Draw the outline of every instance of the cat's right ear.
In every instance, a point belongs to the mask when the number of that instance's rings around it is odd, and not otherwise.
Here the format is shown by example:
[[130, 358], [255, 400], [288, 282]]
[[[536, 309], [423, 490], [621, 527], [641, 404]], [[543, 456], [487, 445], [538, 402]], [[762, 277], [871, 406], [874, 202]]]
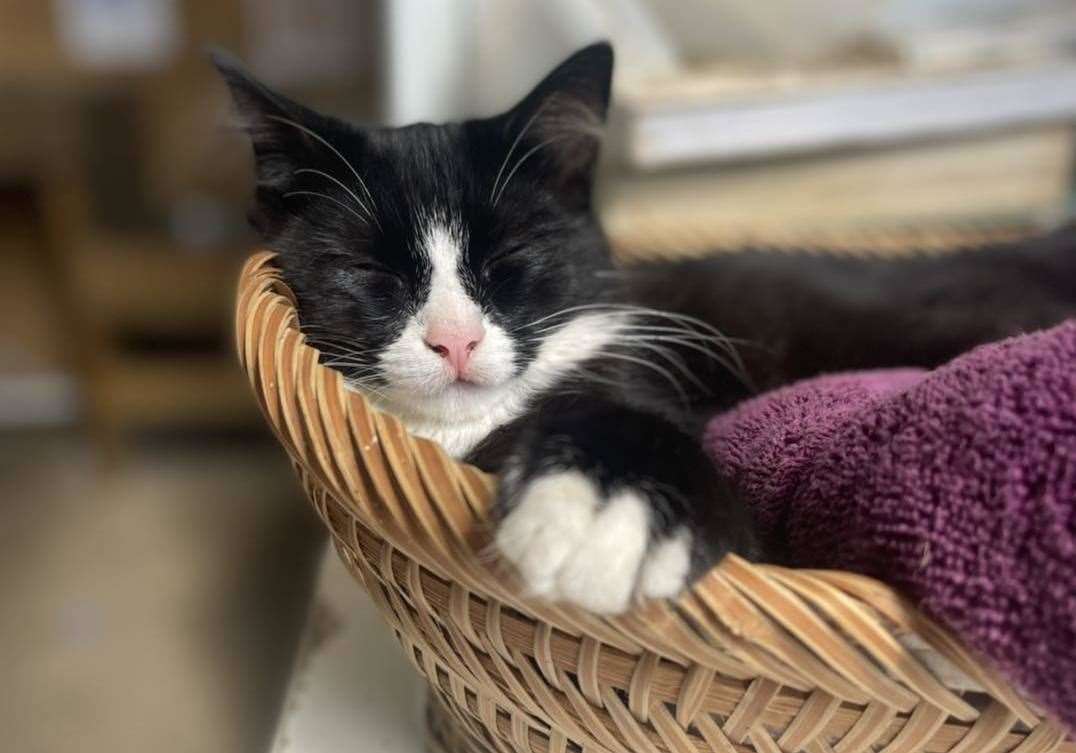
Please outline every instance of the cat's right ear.
[[[504, 116], [506, 141], [519, 147], [520, 157], [511, 170], [524, 166], [540, 168], [539, 172], [569, 205], [589, 207], [594, 170], [599, 154], [609, 102], [614, 60], [612, 47], [606, 42], [599, 42], [580, 49], [559, 64]], [[509, 156], [515, 151], [509, 146]]]
[[251, 75], [237, 58], [221, 50], [213, 50], [210, 57], [229, 88], [241, 128], [249, 135], [254, 153], [259, 193], [285, 190], [294, 174], [316, 146], [315, 142], [323, 138], [317, 133], [324, 128], [325, 118], [274, 91]]

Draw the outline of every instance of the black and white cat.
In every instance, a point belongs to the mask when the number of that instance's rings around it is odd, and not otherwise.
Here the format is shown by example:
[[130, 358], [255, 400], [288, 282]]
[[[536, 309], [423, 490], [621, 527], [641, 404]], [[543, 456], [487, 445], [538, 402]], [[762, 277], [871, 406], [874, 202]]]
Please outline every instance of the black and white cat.
[[[637, 598], [672, 597], [698, 572], [728, 552], [760, 556], [746, 506], [729, 489], [700, 447], [699, 432], [705, 418], [749, 394], [749, 384], [768, 387], [829, 369], [937, 363], [979, 342], [1051, 323], [1074, 313], [1076, 263], [1069, 234], [1043, 240], [1039, 247], [991, 249], [967, 255], [893, 263], [749, 251], [702, 261], [618, 269], [591, 207], [591, 184], [610, 92], [612, 50], [599, 43], [568, 57], [511, 110], [495, 117], [442, 125], [418, 124], [400, 128], [357, 127], [313, 112], [258, 84], [227, 56], [215, 57], [253, 142], [258, 180], [251, 221], [272, 250], [297, 297], [304, 331], [351, 385], [418, 435], [439, 441], [450, 453], [502, 474], [496, 547], [514, 565], [531, 595], [570, 601], [601, 614], [622, 612]], [[722, 331], [747, 340], [738, 350]]]

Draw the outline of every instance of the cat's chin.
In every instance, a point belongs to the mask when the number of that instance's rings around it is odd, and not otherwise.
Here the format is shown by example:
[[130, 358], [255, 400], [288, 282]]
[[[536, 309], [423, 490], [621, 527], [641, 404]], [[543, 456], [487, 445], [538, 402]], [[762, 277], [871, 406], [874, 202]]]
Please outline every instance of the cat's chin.
[[359, 385], [348, 384], [348, 388], [362, 394], [379, 410], [390, 413], [400, 420], [412, 434], [439, 442], [450, 455], [461, 459], [493, 429], [516, 417], [523, 410], [528, 391], [517, 376], [494, 384], [484, 384], [465, 382], [452, 382], [439, 389], [436, 393], [424, 394], [403, 388], [379, 387], [376, 392], [365, 390]]
[[516, 376], [493, 383], [486, 383], [466, 381], [453, 381], [439, 386], [435, 389], [421, 389], [403, 386], [380, 386], [375, 390], [366, 390], [360, 385], [349, 384], [348, 388], [363, 395], [377, 408], [392, 413], [409, 425], [413, 422], [427, 423], [432, 422], [455, 423], [487, 419], [492, 411], [515, 393]]
[[504, 382], [492, 384], [488, 384], [470, 381], [458, 380], [447, 385], [442, 392], [442, 395], [466, 397], [467, 396], [478, 396], [485, 392], [496, 391], [504, 385]]

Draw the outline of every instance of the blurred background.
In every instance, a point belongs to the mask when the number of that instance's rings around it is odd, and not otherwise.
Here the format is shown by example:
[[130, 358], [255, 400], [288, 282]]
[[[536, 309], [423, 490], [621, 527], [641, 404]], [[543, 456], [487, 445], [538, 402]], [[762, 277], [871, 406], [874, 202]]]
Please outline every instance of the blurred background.
[[871, 254], [914, 245], [929, 251], [1034, 232], [1071, 216], [1076, 178], [1076, 5], [1070, 0], [516, 0], [0, 0], [0, 583], [0, 674], [8, 684], [0, 710], [5, 749], [16, 751], [242, 751], [335, 749], [299, 745], [279, 728], [304, 625], [317, 634], [317, 565], [324, 542], [285, 461], [266, 433], [233, 357], [229, 317], [237, 268], [256, 243], [244, 224], [251, 174], [249, 148], [233, 130], [224, 90], [204, 56], [209, 43], [236, 51], [266, 82], [317, 108], [360, 121], [397, 123], [487, 114], [506, 108], [561, 57], [594, 38], [613, 39], [619, 60], [598, 203], [614, 247], [623, 258], [697, 253], [738, 244], [819, 245]]

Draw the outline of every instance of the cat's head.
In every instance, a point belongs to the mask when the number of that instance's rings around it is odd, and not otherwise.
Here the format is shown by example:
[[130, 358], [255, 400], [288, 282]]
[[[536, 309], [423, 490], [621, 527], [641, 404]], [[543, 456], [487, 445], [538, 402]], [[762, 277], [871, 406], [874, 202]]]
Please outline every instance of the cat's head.
[[601, 339], [585, 307], [573, 316], [558, 313], [593, 302], [601, 295], [599, 272], [609, 266], [609, 252], [591, 208], [591, 188], [609, 97], [613, 58], [609, 44], [595, 44], [579, 51], [560, 64], [512, 109], [496, 117], [439, 125], [421, 123], [400, 128], [359, 127], [316, 113], [279, 95], [253, 79], [227, 56], [215, 56], [253, 145], [258, 181], [250, 220], [274, 252], [298, 300], [303, 329], [352, 383], [401, 412], [417, 412], [416, 418], [468, 419], [504, 398], [541, 387]]

